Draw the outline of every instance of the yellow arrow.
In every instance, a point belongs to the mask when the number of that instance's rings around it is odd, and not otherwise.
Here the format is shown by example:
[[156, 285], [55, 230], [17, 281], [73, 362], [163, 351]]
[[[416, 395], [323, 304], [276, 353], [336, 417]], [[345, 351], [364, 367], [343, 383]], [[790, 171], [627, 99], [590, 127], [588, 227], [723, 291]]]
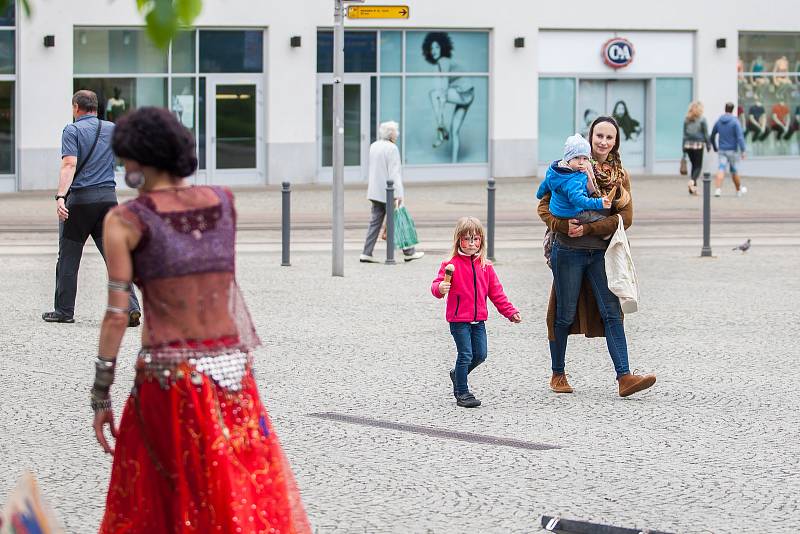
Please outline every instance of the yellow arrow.
[[359, 5], [357, 6], [349, 6], [347, 10], [347, 17], [351, 19], [408, 19], [410, 14], [409, 6], [404, 5], [390, 6], [373, 6]]

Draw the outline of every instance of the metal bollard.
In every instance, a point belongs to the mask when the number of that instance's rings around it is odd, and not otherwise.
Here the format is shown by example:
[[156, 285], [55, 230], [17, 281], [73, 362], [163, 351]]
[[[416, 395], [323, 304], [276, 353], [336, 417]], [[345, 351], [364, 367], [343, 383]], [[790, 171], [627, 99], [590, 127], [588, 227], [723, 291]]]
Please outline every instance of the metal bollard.
[[281, 225], [282, 235], [282, 257], [281, 266], [290, 266], [290, 194], [291, 196], [290, 182], [282, 182], [282, 221]]
[[703, 172], [703, 244], [701, 252], [701, 257], [712, 257], [712, 251], [710, 245], [710, 209], [711, 187], [711, 181], [710, 172]]
[[387, 180], [386, 195], [386, 218], [385, 216], [387, 233], [386, 246], [386, 259], [385, 264], [392, 265], [396, 263], [394, 257], [394, 184], [393, 180]]
[[495, 256], [494, 252], [495, 248], [495, 202], [496, 182], [494, 178], [490, 178], [488, 181], [488, 202], [487, 225], [487, 256], [490, 261], [495, 261]]

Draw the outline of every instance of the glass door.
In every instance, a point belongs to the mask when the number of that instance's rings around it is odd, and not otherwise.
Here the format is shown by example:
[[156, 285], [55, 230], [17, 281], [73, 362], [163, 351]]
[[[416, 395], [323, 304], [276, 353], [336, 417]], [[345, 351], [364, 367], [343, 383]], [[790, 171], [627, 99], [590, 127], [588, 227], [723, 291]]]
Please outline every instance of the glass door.
[[590, 124], [598, 115], [609, 115], [615, 118], [620, 128], [620, 152], [624, 165], [631, 168], [645, 166], [645, 148], [646, 86], [644, 80], [581, 80], [579, 86], [577, 124], [577, 131], [587, 137]]
[[206, 80], [206, 122], [205, 149], [207, 183], [222, 185], [261, 185], [266, 183], [264, 170], [263, 113], [263, 93], [260, 77], [242, 77], [208, 76]]
[[[348, 80], [344, 85], [344, 179], [348, 182], [357, 182], [366, 181], [368, 169], [368, 155], [370, 140], [370, 101], [371, 91], [369, 77], [352, 80], [348, 76]], [[318, 89], [318, 143], [319, 150], [320, 182], [332, 182], [333, 146], [333, 87], [332, 78], [326, 77], [319, 82]]]

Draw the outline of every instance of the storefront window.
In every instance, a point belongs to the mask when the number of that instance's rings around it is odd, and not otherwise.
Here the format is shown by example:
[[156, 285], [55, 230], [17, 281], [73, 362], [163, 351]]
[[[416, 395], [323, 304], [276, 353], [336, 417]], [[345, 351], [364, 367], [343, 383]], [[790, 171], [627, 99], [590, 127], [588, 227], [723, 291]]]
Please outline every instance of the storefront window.
[[196, 131], [195, 108], [195, 78], [173, 78], [172, 83], [172, 89], [170, 103], [170, 109], [184, 126], [189, 129], [194, 133]]
[[0, 174], [13, 174], [15, 171], [15, 155], [14, 114], [15, 110], [14, 87], [14, 81], [0, 81]]
[[[377, 71], [377, 32], [347, 31], [344, 37], [344, 49], [345, 53], [344, 72], [350, 72], [372, 73]], [[333, 73], [333, 32], [328, 30], [320, 30], [317, 35], [317, 73]]]
[[737, 113], [744, 130], [748, 153], [757, 156], [800, 156], [800, 77], [800, 34], [739, 33], [739, 57], [737, 67], [738, 93], [739, 99]]
[[74, 31], [74, 73], [79, 74], [167, 73], [167, 52], [157, 48], [145, 34], [143, 30], [131, 29], [110, 30], [85, 28]]
[[0, 11], [0, 26], [12, 27], [15, 26], [15, 2], [11, 2], [4, 11]]
[[240, 31], [236, 30], [228, 31], [200, 30], [199, 35], [199, 57], [200, 71], [204, 73], [254, 73], [263, 72], [263, 32], [259, 30]]
[[177, 34], [172, 43], [171, 49], [172, 57], [172, 72], [177, 73], [195, 73], [195, 63], [196, 49], [195, 45], [196, 39], [196, 31], [182, 31]]
[[[402, 77], [390, 77], [382, 76], [380, 82], [380, 122], [394, 121], [399, 124], [401, 133], [403, 132], [402, 115]], [[402, 152], [402, 134], [396, 143]]]
[[[371, 85], [370, 132], [374, 132], [378, 122], [393, 120], [400, 124], [401, 135], [398, 141], [406, 164], [414, 165], [487, 163], [488, 157], [489, 92], [488, 32], [402, 31], [392, 30], [379, 32], [361, 31], [345, 31], [345, 71], [376, 73], [380, 56], [380, 73], [397, 73], [390, 76], [381, 76], [379, 86]], [[317, 72], [325, 74], [333, 71], [332, 31], [320, 29], [317, 36]], [[323, 92], [321, 126], [324, 132], [330, 119]], [[322, 162], [324, 167], [329, 150], [323, 134], [322, 145]]]
[[406, 72], [439, 73], [459, 72], [482, 73], [488, 72], [488, 34], [484, 32], [453, 32], [435, 31], [429, 32], [411, 31], [406, 34]]
[[15, 74], [15, 31], [11, 30], [2, 30], [0, 33], [0, 74]]
[[[575, 80], [571, 78], [539, 78], [539, 124], [538, 128], [539, 134], [538, 150], [540, 163], [549, 164], [563, 155], [564, 143], [567, 137], [575, 133]], [[590, 122], [594, 118], [588, 117]]]
[[127, 112], [143, 106], [151, 106], [166, 107], [167, 79], [163, 77], [143, 78], [74, 78], [73, 91], [87, 89], [96, 92], [98, 99], [98, 117], [114, 122]]
[[[692, 80], [688, 78], [657, 78], [656, 83], [655, 153], [656, 160], [680, 159], [682, 152], [683, 122], [692, 98]], [[713, 122], [708, 125], [710, 134]]]
[[396, 31], [385, 31], [381, 32], [380, 43], [380, 56], [381, 72], [389, 72], [394, 73], [402, 71], [402, 32]]
[[[425, 73], [426, 76], [405, 77], [406, 102], [405, 159], [407, 164], [484, 163], [488, 161], [488, 34], [483, 32], [406, 31], [406, 73]], [[487, 73], [479, 76], [462, 76], [451, 73]]]

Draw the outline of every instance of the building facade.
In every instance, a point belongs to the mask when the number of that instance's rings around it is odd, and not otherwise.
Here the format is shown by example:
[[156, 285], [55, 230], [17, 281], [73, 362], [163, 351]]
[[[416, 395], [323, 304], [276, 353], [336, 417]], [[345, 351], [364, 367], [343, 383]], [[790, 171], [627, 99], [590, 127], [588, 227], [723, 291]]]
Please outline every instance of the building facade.
[[[564, 139], [602, 113], [615, 116], [621, 125], [623, 161], [633, 172], [675, 173], [681, 153], [682, 123], [690, 100], [702, 100], [711, 126], [728, 100], [737, 104], [737, 114], [747, 134], [748, 157], [741, 166], [744, 174], [793, 177], [800, 161], [800, 4], [792, 0], [776, 0], [768, 7], [751, 0], [736, 3], [676, 1], [669, 4], [623, 0], [600, 9], [595, 3], [579, 0], [565, 13], [560, 5], [511, 0], [493, 4], [472, 0], [406, 1], [411, 11], [409, 20], [347, 20], [345, 24], [345, 172], [347, 182], [365, 181], [367, 151], [381, 121], [396, 120], [401, 126], [400, 147], [407, 181], [462, 180], [533, 176], [561, 153]], [[169, 107], [196, 136], [200, 169], [194, 179], [199, 183], [258, 186], [289, 180], [295, 183], [325, 183], [331, 181], [332, 28], [333, 0], [264, 1], [206, 0], [195, 29], [182, 32], [167, 50], [156, 49], [147, 39], [133, 0], [93, 0], [49, 2], [34, 0], [30, 18], [13, 9], [0, 16], [0, 192], [56, 188], [62, 128], [70, 121], [70, 97], [75, 90], [88, 87], [99, 94], [101, 117], [111, 120], [144, 105]]]

